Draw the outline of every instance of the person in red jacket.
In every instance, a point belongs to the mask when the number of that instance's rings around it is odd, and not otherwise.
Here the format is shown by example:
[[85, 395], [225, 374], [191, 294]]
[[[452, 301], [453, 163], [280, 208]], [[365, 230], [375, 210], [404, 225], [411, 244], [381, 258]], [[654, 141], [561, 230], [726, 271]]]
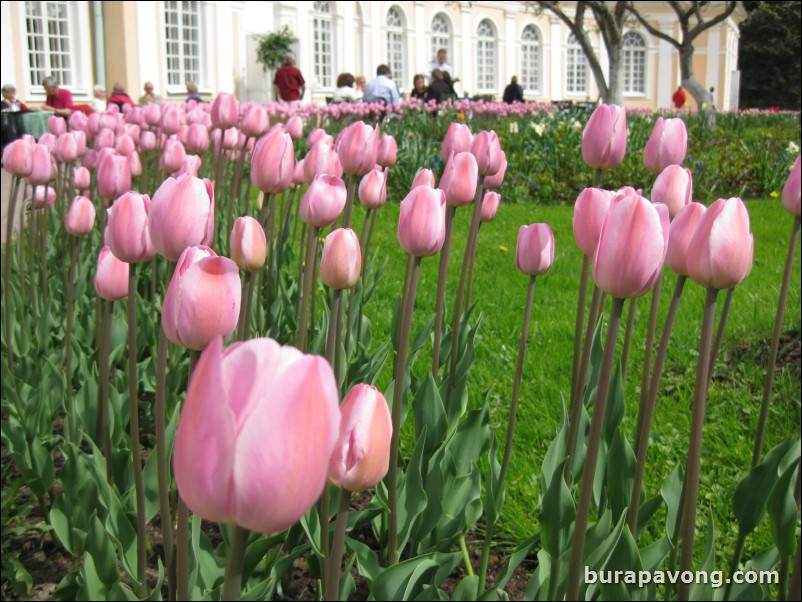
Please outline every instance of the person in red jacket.
[[125, 105], [135, 106], [135, 104], [128, 94], [125, 91], [125, 86], [120, 82], [116, 82], [113, 87], [112, 95], [108, 99], [108, 104], [116, 104], [122, 113], [122, 111]]
[[65, 118], [69, 117], [73, 110], [73, 100], [71, 92], [65, 89], [59, 87], [57, 80], [53, 76], [44, 78], [42, 85], [46, 92], [46, 100], [42, 110], [51, 111]]
[[304, 93], [305, 81], [300, 71], [295, 65], [295, 56], [291, 53], [287, 53], [285, 57], [284, 64], [276, 71], [274, 79], [274, 92], [275, 96], [287, 102], [296, 102], [300, 101]]
[[673, 102], [677, 110], [682, 109], [685, 105], [687, 101], [687, 94], [685, 90], [679, 85], [677, 89], [672, 98]]

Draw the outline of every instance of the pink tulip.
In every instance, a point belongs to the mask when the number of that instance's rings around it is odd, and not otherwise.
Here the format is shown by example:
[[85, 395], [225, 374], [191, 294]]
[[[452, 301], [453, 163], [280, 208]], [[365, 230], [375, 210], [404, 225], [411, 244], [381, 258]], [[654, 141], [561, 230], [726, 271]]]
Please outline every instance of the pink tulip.
[[83, 131], [87, 128], [88, 117], [83, 112], [79, 111], [74, 111], [68, 119], [68, 130], [74, 132], [79, 131]]
[[213, 242], [215, 221], [214, 192], [211, 181], [207, 179], [202, 180], [188, 175], [183, 175], [177, 178], [168, 177], [156, 191], [150, 204], [148, 227], [154, 251], [171, 261], [175, 262], [187, 246], [208, 245]]
[[516, 251], [516, 265], [521, 272], [534, 276], [547, 273], [551, 268], [554, 257], [554, 237], [550, 225], [543, 223], [535, 223], [527, 226], [523, 225], [519, 228]]
[[301, 139], [303, 132], [303, 122], [301, 118], [297, 115], [292, 117], [287, 121], [286, 130], [294, 140]]
[[16, 177], [21, 178], [25, 178], [29, 176], [32, 170], [33, 154], [34, 146], [28, 140], [18, 139], [8, 144], [3, 151], [2, 162], [3, 168]]
[[377, 209], [384, 205], [386, 198], [386, 173], [377, 168], [375, 168], [363, 177], [360, 183], [358, 191], [359, 199], [363, 206], [369, 209]]
[[332, 225], [337, 219], [344, 208], [347, 196], [347, 191], [343, 180], [337, 176], [327, 175], [316, 176], [302, 198], [300, 206], [300, 213], [303, 221], [309, 225], [319, 227], [326, 227]]
[[320, 279], [329, 287], [336, 290], [352, 288], [359, 279], [361, 271], [361, 250], [359, 240], [355, 232], [349, 228], [338, 228], [325, 237], [320, 266]]
[[186, 157], [186, 150], [181, 142], [174, 138], [169, 138], [165, 143], [163, 151], [160, 157], [159, 165], [163, 171], [172, 173], [180, 169]]
[[75, 167], [72, 184], [74, 189], [79, 190], [83, 190], [89, 188], [91, 181], [91, 175], [87, 167], [83, 166]]
[[113, 130], [106, 128], [101, 128], [96, 135], [94, 139], [93, 145], [96, 150], [100, 150], [104, 148], [114, 148], [115, 136]]
[[502, 158], [499, 139], [495, 131], [491, 130], [486, 130], [481, 132], [476, 136], [471, 144], [470, 152], [476, 157], [480, 176], [491, 176], [498, 172], [501, 167]]
[[118, 301], [128, 297], [129, 271], [129, 264], [118, 259], [112, 252], [109, 246], [104, 246], [99, 253], [97, 267], [94, 282], [95, 290], [99, 297], [109, 301]]
[[251, 163], [250, 177], [253, 184], [266, 194], [277, 194], [285, 191], [291, 186], [294, 173], [294, 152], [292, 138], [287, 134], [276, 130], [259, 139], [254, 148]]
[[239, 118], [239, 102], [233, 94], [225, 93], [220, 93], [215, 99], [212, 105], [211, 112], [212, 127], [224, 130], [236, 126]]
[[51, 154], [47, 147], [41, 144], [37, 144], [32, 147], [31, 162], [31, 168], [28, 177], [29, 183], [33, 186], [42, 186], [47, 184], [53, 180], [53, 167]]
[[689, 277], [705, 288], [726, 289], [735, 287], [747, 277], [752, 268], [754, 240], [750, 230], [750, 223], [748, 211], [741, 198], [717, 199], [709, 208], [702, 217], [688, 245], [686, 262]]
[[110, 153], [100, 159], [97, 175], [97, 182], [98, 192], [106, 204], [131, 189], [131, 177], [130, 165], [126, 157], [112, 153]]
[[441, 148], [441, 156], [446, 162], [452, 153], [457, 154], [463, 152], [469, 152], [473, 138], [469, 126], [455, 122], [450, 124]]
[[77, 142], [72, 133], [66, 131], [58, 136], [55, 149], [55, 155], [58, 161], [62, 163], [73, 163], [78, 157], [78, 149]]
[[[461, 152], [450, 157], [447, 163], [440, 181], [440, 188], [444, 191], [448, 205], [454, 207], [460, 207], [471, 203], [474, 199], [478, 182], [478, 165], [474, 156], [469, 152]], [[427, 185], [433, 186], [433, 176], [432, 183]]]
[[162, 112], [161, 105], [157, 104], [148, 104], [143, 109], [143, 117], [146, 124], [151, 127], [156, 127], [160, 125], [162, 117]]
[[87, 149], [87, 142], [86, 133], [83, 131], [77, 130], [72, 132], [72, 134], [75, 140], [77, 148], [77, 156], [80, 157], [84, 155]]
[[642, 196], [618, 196], [612, 203], [602, 227], [598, 244], [593, 259], [593, 273], [597, 286], [612, 297], [622, 299], [641, 296], [648, 291], [661, 273], [668, 242], [669, 218], [667, 208], [663, 205], [656, 206]]
[[232, 259], [219, 256], [207, 246], [191, 246], [185, 248], [179, 257], [174, 274], [163, 300], [162, 325], [169, 340], [176, 344], [200, 351], [218, 337], [228, 338], [236, 326], [241, 304], [241, 287], [238, 268]]
[[673, 219], [681, 208], [690, 203], [692, 199], [693, 181], [691, 171], [678, 165], [669, 165], [656, 178], [652, 191], [651, 200], [655, 203], [663, 203], [668, 206], [671, 219]]
[[[56, 198], [56, 192], [53, 187], [38, 186], [36, 189], [36, 193], [32, 200], [34, 209], [49, 209], [54, 206]], [[45, 195], [45, 189], [47, 192]]]
[[250, 107], [243, 117], [241, 127], [242, 133], [249, 137], [260, 137], [265, 133], [269, 125], [269, 119], [265, 107], [261, 105], [255, 105]]
[[380, 138], [377, 159], [377, 164], [386, 167], [392, 167], [397, 161], [397, 144], [395, 139], [392, 135], [386, 134]]
[[335, 445], [329, 466], [328, 475], [329, 481], [338, 487], [351, 491], [362, 491], [375, 486], [383, 479], [389, 468], [390, 446], [392, 435], [392, 420], [385, 397], [373, 386], [365, 384], [358, 384], [349, 391], [340, 407], [341, 416], [339, 436]]
[[67, 124], [66, 120], [62, 117], [54, 114], [48, 118], [48, 129], [53, 135], [57, 137], [67, 131]]
[[627, 136], [626, 113], [623, 107], [616, 105], [606, 105], [602, 104], [595, 109], [588, 122], [583, 132], [582, 143], [582, 156], [586, 164], [593, 169], [611, 169], [618, 166], [623, 160], [626, 152], [627, 144]]
[[223, 352], [221, 339], [216, 337], [202, 355], [191, 380], [177, 430], [173, 461], [178, 492], [191, 510], [205, 519], [221, 523], [233, 523], [258, 532], [281, 532], [297, 522], [316, 501], [325, 487], [329, 463], [339, 429], [338, 392], [332, 369], [324, 358], [314, 355], [304, 355], [294, 348], [279, 346], [274, 340], [263, 338], [235, 344]]
[[116, 127], [117, 123], [117, 119], [116, 114], [106, 111], [101, 113], [99, 117], [98, 132], [102, 129], [108, 129], [113, 131]]
[[187, 131], [186, 148], [187, 151], [194, 154], [203, 154], [209, 149], [209, 133], [204, 125], [196, 123], [191, 125], [190, 125]]
[[801, 186], [800, 183], [800, 157], [798, 156], [784, 185], [782, 193], [782, 201], [784, 209], [793, 216], [800, 217], [801, 212], [800, 195]]
[[177, 178], [183, 175], [189, 175], [193, 177], [199, 177], [199, 173], [202, 162], [201, 158], [196, 155], [187, 155], [181, 167], [177, 171], [172, 173], [171, 177]]
[[165, 135], [170, 136], [177, 133], [182, 121], [182, 115], [180, 110], [178, 107], [170, 106], [166, 106], [162, 113], [161, 120], [161, 130]]
[[335, 148], [339, 157], [344, 173], [354, 175], [363, 176], [373, 169], [377, 163], [379, 143], [379, 127], [374, 128], [361, 121], [356, 121], [342, 131]]
[[99, 155], [97, 151], [93, 149], [87, 149], [86, 153], [84, 154], [82, 162], [84, 167], [88, 169], [95, 170], [97, 169], [99, 162]]
[[500, 205], [501, 199], [500, 194], [491, 190], [485, 192], [483, 199], [480, 217], [482, 222], [487, 222], [492, 220], [495, 216]]
[[39, 137], [38, 144], [46, 147], [51, 154], [55, 154], [55, 147], [57, 139], [55, 135], [49, 132], [45, 132]]
[[[141, 133], [139, 142], [139, 146], [141, 151], [146, 152], [154, 150], [157, 146], [157, 142], [155, 133], [150, 131], [146, 131]], [[147, 105], [150, 106], [155, 106], [153, 105]]]
[[498, 171], [494, 174], [484, 178], [483, 183], [485, 189], [492, 190], [497, 190], [502, 186], [506, 172], [507, 164], [506, 153], [501, 150], [501, 163]]
[[148, 196], [131, 191], [120, 196], [107, 211], [107, 223], [104, 240], [119, 259], [128, 263], [139, 263], [148, 261], [154, 257], [154, 251], [148, 228], [148, 216], [150, 205], [150, 200]]
[[[330, 137], [323, 128], [314, 128], [309, 134], [306, 139], [306, 143], [307, 147], [311, 150], [316, 143], [322, 140], [328, 141]], [[328, 145], [333, 146], [333, 143]]]
[[306, 179], [304, 164], [304, 159], [300, 159], [302, 160], [297, 161], [295, 165], [292, 182], [293, 186], [299, 186], [303, 184], [308, 182]]
[[[237, 148], [239, 139], [239, 131], [235, 128], [229, 128], [225, 130], [222, 136], [222, 147], [227, 150]], [[219, 146], [216, 145], [216, 149], [219, 153]], [[216, 139], [217, 141], [217, 132], [215, 132]]]
[[82, 196], [76, 196], [70, 206], [65, 217], [65, 228], [68, 233], [73, 236], [83, 236], [92, 232], [94, 225], [96, 214], [93, 203], [87, 198]]
[[331, 175], [342, 178], [343, 170], [338, 154], [330, 144], [324, 139], [315, 143], [304, 159], [304, 168], [306, 181], [312, 181], [316, 176], [323, 175]]
[[445, 239], [445, 215], [446, 201], [444, 191], [427, 186], [419, 186], [412, 189], [401, 203], [397, 236], [402, 248], [415, 257], [431, 256], [437, 254], [442, 247]]
[[595, 188], [586, 188], [580, 194], [575, 203], [573, 219], [573, 232], [577, 244], [586, 256], [592, 257], [597, 246], [602, 227], [615, 193], [606, 190]]
[[644, 150], [643, 163], [647, 170], [654, 174], [658, 174], [669, 165], [680, 164], [684, 161], [687, 150], [687, 130], [684, 122], [680, 118], [665, 119], [659, 116]]
[[671, 223], [669, 233], [669, 240], [665, 263], [678, 276], [688, 276], [687, 261], [687, 254], [688, 246], [706, 210], [705, 206], [699, 203], [692, 202], [680, 209], [676, 216]]
[[435, 177], [433, 171], [429, 169], [421, 168], [416, 174], [411, 185], [411, 189], [423, 186], [434, 188], [435, 186]]
[[264, 266], [266, 259], [266, 238], [264, 230], [257, 220], [249, 216], [236, 218], [230, 237], [230, 255], [241, 271], [252, 272], [259, 270]]
[[136, 146], [133, 140], [128, 134], [123, 134], [118, 136], [115, 142], [114, 148], [119, 154], [127, 157], [136, 150]]

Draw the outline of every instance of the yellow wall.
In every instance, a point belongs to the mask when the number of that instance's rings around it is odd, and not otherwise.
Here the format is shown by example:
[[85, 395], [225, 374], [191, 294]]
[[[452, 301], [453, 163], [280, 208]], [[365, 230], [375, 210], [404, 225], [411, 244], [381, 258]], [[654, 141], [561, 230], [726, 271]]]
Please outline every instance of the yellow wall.
[[138, 50], [135, 3], [118, 1], [105, 1], [103, 5], [104, 39], [106, 76], [106, 86], [109, 94], [115, 82], [122, 82], [125, 86], [126, 91], [135, 103], [142, 84], [139, 80], [139, 67], [137, 63]]

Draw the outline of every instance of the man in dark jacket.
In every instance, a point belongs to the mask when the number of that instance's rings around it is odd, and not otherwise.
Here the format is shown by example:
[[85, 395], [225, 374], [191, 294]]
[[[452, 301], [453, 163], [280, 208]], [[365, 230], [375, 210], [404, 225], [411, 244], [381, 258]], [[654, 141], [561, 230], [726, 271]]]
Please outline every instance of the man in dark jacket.
[[516, 101], [520, 102], [524, 102], [523, 89], [518, 83], [517, 76], [513, 76], [509, 85], [505, 89], [503, 96], [503, 101], [506, 103], [511, 104]]

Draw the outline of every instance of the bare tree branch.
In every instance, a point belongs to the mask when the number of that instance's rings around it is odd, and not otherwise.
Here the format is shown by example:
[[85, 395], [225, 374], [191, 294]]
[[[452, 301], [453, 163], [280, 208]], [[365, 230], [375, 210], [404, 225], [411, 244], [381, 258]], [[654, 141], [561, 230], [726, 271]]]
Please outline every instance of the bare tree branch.
[[670, 35], [663, 32], [647, 21], [633, 5], [635, 3], [631, 2], [628, 5], [628, 10], [647, 31], [656, 37], [673, 45], [678, 49], [680, 48], [680, 42], [675, 39]]

